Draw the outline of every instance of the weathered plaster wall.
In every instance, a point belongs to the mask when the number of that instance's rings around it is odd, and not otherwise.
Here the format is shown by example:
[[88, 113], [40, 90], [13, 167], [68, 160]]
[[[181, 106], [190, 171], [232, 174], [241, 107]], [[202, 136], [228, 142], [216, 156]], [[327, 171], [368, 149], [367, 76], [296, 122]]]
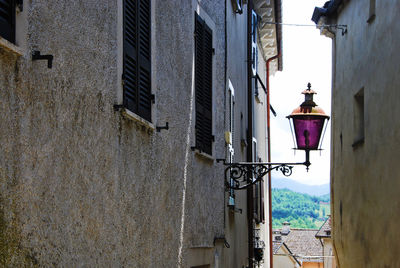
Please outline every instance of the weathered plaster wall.
[[[339, 15], [337, 23], [348, 25], [348, 33], [343, 36], [338, 32], [335, 39], [334, 68], [332, 100], [332, 167], [331, 171], [333, 222], [333, 236], [340, 267], [400, 267], [400, 262], [398, 257], [400, 236], [398, 225], [400, 210], [400, 201], [399, 196], [400, 182], [399, 178], [400, 168], [398, 161], [400, 157], [399, 143], [400, 135], [400, 122], [396, 117], [400, 112], [399, 100], [400, 70], [400, 55], [398, 51], [400, 44], [400, 26], [398, 22], [400, 7], [397, 0], [376, 1], [376, 18], [371, 23], [367, 23], [369, 11], [368, 1], [349, 1]], [[355, 102], [354, 95], [364, 87], [365, 131], [365, 142], [353, 149], [352, 145], [355, 140]]]
[[298, 263], [292, 258], [290, 256], [291, 254], [284, 246], [280, 246], [282, 247], [273, 255], [273, 261], [274, 267], [281, 268], [294, 268], [299, 267]]
[[[160, 34], [165, 36], [156, 39], [166, 40], [170, 39], [169, 31], [176, 31], [175, 27], [179, 24], [184, 32], [177, 38], [181, 44], [177, 48], [176, 43], [173, 39], [166, 42], [172, 42], [167, 46], [170, 51], [165, 51], [165, 45], [159, 45], [164, 47], [160, 52], [161, 61], [169, 64], [168, 68], [176, 68], [176, 75], [174, 80], [182, 79], [183, 84], [182, 89], [186, 89], [188, 94], [187, 105], [192, 105], [192, 110], [188, 107], [187, 112], [180, 115], [191, 119], [190, 125], [185, 126], [185, 134], [189, 129], [190, 139], [186, 161], [186, 183], [185, 198], [183, 248], [184, 261], [183, 267], [209, 264], [213, 266], [216, 247], [222, 247], [220, 241], [214, 244], [214, 238], [224, 236], [224, 209], [225, 205], [224, 194], [223, 165], [216, 162], [216, 158], [223, 158], [225, 154], [224, 131], [224, 94], [225, 89], [224, 74], [225, 63], [224, 58], [225, 48], [224, 31], [225, 27], [224, 16], [224, 3], [220, 1], [213, 1], [159, 1]], [[191, 94], [194, 93], [193, 59], [194, 47], [194, 15], [197, 11], [209, 26], [213, 26], [213, 44], [215, 51], [213, 58], [213, 131], [215, 139], [212, 157], [205, 156], [196, 151], [192, 151], [190, 147], [195, 146], [194, 135], [195, 118], [194, 113], [194, 102], [190, 103]], [[180, 61], [173, 64], [165, 60], [165, 54], [170, 54], [172, 58], [177, 56], [173, 53], [182, 53], [182, 60], [186, 63], [179, 69]], [[162, 14], [166, 5], [170, 5], [170, 10], [175, 11], [178, 15], [170, 15], [164, 19]], [[176, 89], [175, 81], [168, 81], [172, 78], [165, 75], [165, 80], [161, 81], [160, 85], [171, 83], [171, 90]], [[177, 113], [181, 113], [182, 103], [177, 103]], [[182, 134], [176, 133], [175, 137], [180, 141], [184, 138]], [[175, 94], [179, 97], [182, 93], [179, 89]]]
[[324, 259], [324, 267], [329, 268], [336, 268], [336, 264], [335, 260], [333, 243], [331, 238], [324, 238], [322, 239], [323, 247], [323, 256], [325, 256]]
[[[154, 8], [155, 54], [153, 58], [153, 91], [157, 97], [154, 109], [156, 125], [170, 124], [170, 130], [150, 133], [112, 109], [120, 89], [117, 77], [118, 56], [117, 17], [117, 1], [54, 1], [32, 0], [28, 9], [27, 55], [19, 58], [4, 50], [0, 49], [0, 138], [2, 145], [0, 149], [0, 184], [1, 190], [0, 209], [0, 245], [2, 249], [1, 263], [10, 266], [36, 265], [41, 266], [69, 266], [175, 267], [178, 262], [182, 222], [182, 205], [185, 204], [185, 223], [183, 231], [183, 250], [198, 245], [213, 246], [213, 238], [223, 233], [224, 194], [222, 169], [214, 162], [202, 159], [186, 145], [186, 136], [192, 131], [190, 107], [192, 95], [193, 32], [194, 10], [190, 1], [153, 1]], [[217, 31], [215, 62], [216, 81], [214, 88], [216, 95], [215, 124], [215, 159], [224, 154], [223, 131], [223, 98], [224, 94], [223, 57], [223, 3], [212, 1], [201, 1], [201, 5], [216, 23]], [[31, 50], [39, 50], [44, 54], [54, 54], [53, 69], [48, 69], [45, 61], [30, 61]], [[183, 202], [183, 183], [186, 178], [186, 203]]]

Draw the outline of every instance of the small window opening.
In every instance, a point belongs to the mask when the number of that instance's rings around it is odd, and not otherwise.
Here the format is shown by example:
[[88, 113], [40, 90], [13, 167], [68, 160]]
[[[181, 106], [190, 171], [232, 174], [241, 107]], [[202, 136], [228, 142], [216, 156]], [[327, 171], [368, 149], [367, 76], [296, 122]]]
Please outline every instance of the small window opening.
[[376, 16], [376, 0], [370, 0], [369, 3], [370, 1], [369, 8], [369, 14], [368, 18], [367, 23], [369, 23], [373, 22]]
[[243, 5], [242, 0], [231, 0], [232, 2], [233, 11], [236, 13], [241, 14], [243, 13]]
[[356, 147], [364, 143], [365, 133], [365, 122], [364, 113], [365, 115], [364, 106], [364, 88], [362, 88], [358, 93], [354, 95], [354, 142], [352, 146], [355, 148]]

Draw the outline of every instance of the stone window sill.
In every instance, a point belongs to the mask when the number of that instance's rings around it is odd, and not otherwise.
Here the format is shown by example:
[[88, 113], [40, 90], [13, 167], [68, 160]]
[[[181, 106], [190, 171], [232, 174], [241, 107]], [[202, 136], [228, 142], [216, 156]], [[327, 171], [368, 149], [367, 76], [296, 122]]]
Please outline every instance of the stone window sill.
[[5, 39], [1, 37], [0, 38], [0, 48], [4, 48], [6, 50], [17, 55], [18, 56], [23, 56], [25, 53], [25, 51], [21, 48], [12, 43]]
[[150, 122], [137, 115], [129, 110], [128, 109], [122, 108], [121, 111], [123, 116], [126, 118], [135, 122], [143, 128], [143, 130], [147, 131], [150, 134], [154, 132], [155, 128], [155, 126]]
[[213, 156], [198, 149], [194, 147], [192, 147], [192, 149], [198, 157], [199, 157], [211, 162], [215, 162], [213, 161], [215, 160]]

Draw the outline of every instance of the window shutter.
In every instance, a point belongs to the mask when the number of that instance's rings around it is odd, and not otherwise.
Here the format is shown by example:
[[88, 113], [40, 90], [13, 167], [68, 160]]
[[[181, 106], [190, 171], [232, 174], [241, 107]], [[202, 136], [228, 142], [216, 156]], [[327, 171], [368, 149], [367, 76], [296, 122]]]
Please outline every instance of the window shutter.
[[265, 182], [264, 181], [260, 181], [260, 222], [265, 222], [265, 215], [264, 198], [264, 186]]
[[15, 1], [13, 0], [0, 0], [0, 36], [13, 43], [15, 43]]
[[212, 58], [213, 54], [212, 41], [212, 31], [200, 17], [196, 13], [195, 26], [195, 91], [196, 123], [195, 128], [196, 132], [195, 136], [196, 140], [196, 148], [208, 154], [212, 155], [212, 144], [213, 140], [212, 131]]
[[151, 87], [151, 13], [150, 0], [124, 0], [124, 7], [124, 61], [123, 65], [124, 69], [123, 77], [124, 83], [124, 107], [151, 122], [151, 104], [152, 100]]

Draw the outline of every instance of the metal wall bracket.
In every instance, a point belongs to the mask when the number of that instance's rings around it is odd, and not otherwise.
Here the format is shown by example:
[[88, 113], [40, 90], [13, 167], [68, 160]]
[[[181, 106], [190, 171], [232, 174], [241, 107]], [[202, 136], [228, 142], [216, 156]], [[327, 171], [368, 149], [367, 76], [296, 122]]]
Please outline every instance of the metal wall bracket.
[[[292, 169], [294, 165], [308, 165], [307, 161], [303, 163], [271, 163], [249, 162], [230, 163], [226, 163], [223, 159], [218, 159], [217, 162], [222, 162], [226, 166], [225, 173], [225, 185], [227, 189], [241, 190], [246, 189], [251, 186], [262, 180], [264, 176], [273, 170], [281, 171], [283, 175], [288, 176], [292, 175]], [[233, 180], [233, 185], [231, 180]]]
[[156, 131], [159, 132], [164, 129], [167, 130], [169, 130], [169, 124], [170, 123], [166, 122], [165, 126], [156, 126]]
[[47, 60], [48, 62], [48, 68], [52, 69], [53, 55], [42, 55], [41, 56], [40, 51], [33, 51], [32, 56], [32, 61], [39, 60]]

